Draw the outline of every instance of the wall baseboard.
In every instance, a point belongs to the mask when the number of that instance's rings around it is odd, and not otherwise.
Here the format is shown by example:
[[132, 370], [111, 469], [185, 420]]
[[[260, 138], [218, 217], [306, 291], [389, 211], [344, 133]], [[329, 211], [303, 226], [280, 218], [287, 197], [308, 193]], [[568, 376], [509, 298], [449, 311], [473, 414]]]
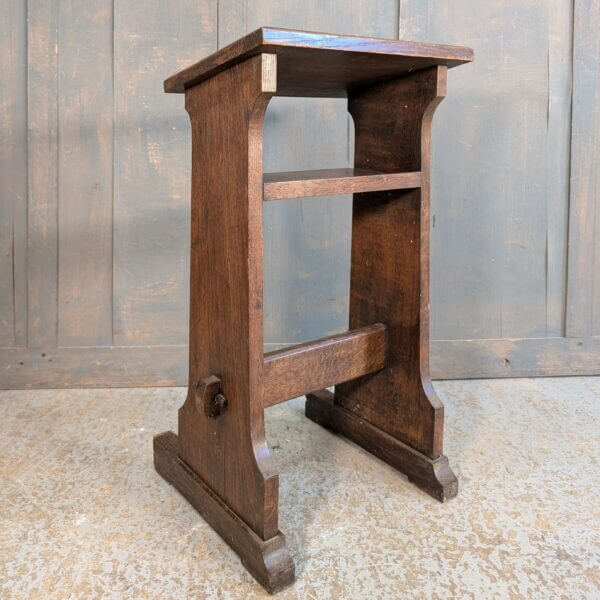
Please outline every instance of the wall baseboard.
[[[68, 388], [73, 387], [118, 387], [181, 386], [187, 384], [188, 345], [171, 346], [69, 347], [42, 351], [20, 348], [0, 348], [0, 389]], [[497, 339], [432, 341], [430, 350], [431, 358], [431, 374], [434, 379], [461, 379], [484, 378], [586, 375], [600, 375], [600, 337], [580, 338]], [[285, 343], [266, 343], [265, 352], [281, 348]]]
[[436, 379], [457, 379], [589, 375], [600, 375], [600, 337], [573, 338], [557, 337], [551, 338], [500, 339], [432, 341], [430, 348], [431, 376]]
[[79, 387], [133, 387], [156, 386], [180, 386], [186, 383], [188, 368], [188, 345], [158, 346], [126, 346], [68, 347], [45, 350], [33, 350], [25, 348], [0, 348], [0, 389], [64, 388]]

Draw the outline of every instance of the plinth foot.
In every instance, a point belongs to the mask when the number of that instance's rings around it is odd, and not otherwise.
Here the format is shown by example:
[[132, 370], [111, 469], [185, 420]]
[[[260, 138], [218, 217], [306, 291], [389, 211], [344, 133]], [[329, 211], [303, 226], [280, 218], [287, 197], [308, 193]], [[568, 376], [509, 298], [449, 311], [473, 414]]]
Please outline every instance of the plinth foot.
[[284, 535], [280, 532], [270, 540], [263, 540], [242, 520], [183, 462], [178, 458], [178, 438], [174, 432], [166, 432], [154, 437], [154, 462], [156, 471], [169, 483], [175, 487], [240, 557], [245, 567], [268, 592], [275, 593], [290, 585], [294, 581], [295, 573], [294, 564], [286, 544]]
[[436, 459], [432, 459], [367, 422], [346, 409], [334, 404], [332, 392], [321, 390], [307, 395], [305, 413], [308, 418], [324, 427], [344, 436], [400, 471], [406, 474], [409, 480], [435, 499], [443, 502], [456, 496], [458, 492], [458, 482], [450, 467], [447, 457], [442, 455]]

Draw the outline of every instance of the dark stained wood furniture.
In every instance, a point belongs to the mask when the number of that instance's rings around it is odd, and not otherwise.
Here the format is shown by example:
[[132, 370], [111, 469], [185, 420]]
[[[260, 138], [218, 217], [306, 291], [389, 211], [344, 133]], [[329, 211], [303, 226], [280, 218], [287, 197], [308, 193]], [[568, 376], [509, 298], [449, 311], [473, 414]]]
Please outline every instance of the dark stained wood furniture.
[[[431, 385], [428, 360], [430, 131], [433, 112], [445, 94], [447, 68], [473, 60], [468, 48], [275, 29], [263, 27], [166, 80], [166, 92], [183, 92], [192, 127], [192, 183], [189, 392], [179, 412], [179, 435], [168, 432], [154, 438], [155, 469], [177, 488], [240, 556], [245, 566], [268, 591], [275, 592], [294, 581], [294, 564], [278, 526], [278, 476], [272, 464], [264, 430], [264, 408], [306, 393], [306, 416], [352, 440], [395, 467], [434, 498], [443, 501], [457, 494], [457, 482], [443, 453], [443, 407]], [[353, 212], [349, 332], [263, 355], [263, 315], [262, 202], [268, 200], [353, 192]], [[345, 97], [356, 128], [354, 169], [262, 174], [262, 128], [268, 102], [273, 96]], [[324, 388], [336, 385], [334, 394]]]

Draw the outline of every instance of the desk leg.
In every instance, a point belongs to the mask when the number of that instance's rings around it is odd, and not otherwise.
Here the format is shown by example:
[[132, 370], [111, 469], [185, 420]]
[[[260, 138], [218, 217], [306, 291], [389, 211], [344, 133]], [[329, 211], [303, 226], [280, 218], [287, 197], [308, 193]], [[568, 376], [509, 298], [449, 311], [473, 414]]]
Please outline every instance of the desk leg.
[[349, 110], [355, 122], [355, 167], [387, 172], [422, 171], [422, 186], [418, 189], [354, 194], [350, 303], [350, 330], [380, 321], [388, 326], [388, 362], [383, 370], [337, 386], [333, 402], [325, 393], [307, 395], [306, 413], [308, 417], [341, 433], [392, 464], [433, 497], [443, 501], [457, 495], [458, 484], [443, 454], [443, 407], [434, 390], [429, 376], [429, 173], [431, 120], [436, 107], [445, 95], [446, 67], [436, 67], [356, 92], [349, 99]]
[[278, 476], [273, 467], [265, 438], [262, 384], [263, 364], [262, 259], [262, 133], [265, 109], [276, 88], [276, 55], [260, 54], [234, 66], [186, 90], [186, 107], [192, 124], [192, 190], [190, 288], [190, 352], [188, 397], [179, 412], [179, 436], [169, 433], [155, 438], [155, 464], [159, 473], [180, 491], [238, 554], [247, 568], [268, 591], [276, 592], [294, 580], [294, 565], [283, 536], [278, 529]]

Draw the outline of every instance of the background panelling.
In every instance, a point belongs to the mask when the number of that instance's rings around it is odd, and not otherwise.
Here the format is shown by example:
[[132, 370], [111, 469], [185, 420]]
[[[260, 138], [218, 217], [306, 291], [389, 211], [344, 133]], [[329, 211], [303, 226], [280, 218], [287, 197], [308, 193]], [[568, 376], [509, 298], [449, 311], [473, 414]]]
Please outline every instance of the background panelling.
[[573, 104], [571, 180], [571, 204], [570, 208], [568, 300], [567, 313], [567, 334], [572, 337], [600, 336], [600, 170], [598, 166], [598, 150], [600, 142], [600, 5], [596, 0], [574, 0], [573, 88]]
[[[592, 2], [576, 4], [576, 21], [571, 0], [552, 0], [546, 3], [497, 1], [479, 4], [475, 12], [469, 2], [446, 3], [432, 0], [422, 2], [404, 1], [400, 3], [400, 37], [472, 45], [476, 50], [476, 64], [449, 73], [449, 95], [437, 111], [433, 142], [432, 243], [432, 339], [432, 358], [433, 372], [439, 376], [501, 376], [575, 373], [590, 370], [582, 340], [572, 345], [564, 336], [590, 337], [590, 331], [567, 331], [565, 316], [568, 301], [580, 302], [580, 292], [572, 287], [567, 300], [567, 266], [569, 255], [586, 235], [569, 235], [569, 230], [583, 221], [579, 215], [569, 217], [570, 200], [577, 194], [577, 175], [570, 180], [572, 166], [589, 181], [595, 169], [571, 151], [571, 103], [574, 98], [574, 127], [577, 131], [578, 104], [587, 103], [584, 154], [593, 146], [593, 131], [597, 131], [597, 69], [590, 68], [593, 61], [597, 66], [598, 49], [592, 49], [580, 19], [593, 24]], [[589, 298], [592, 294], [592, 264], [580, 265], [580, 277], [586, 279]], [[572, 94], [572, 75], [585, 70], [586, 81]], [[580, 195], [588, 205], [599, 191], [589, 187]], [[577, 49], [583, 45], [587, 69], [577, 57]], [[584, 345], [598, 352], [598, 340], [589, 339]]]
[[[594, 0], [495, 1], [479, 4], [425, 0], [235, 2], [231, 0], [186, 0], [140, 3], [106, 0], [84, 3], [73, 0], [6, 0], [0, 7], [1, 89], [0, 122], [4, 136], [0, 156], [0, 386], [125, 385], [184, 383], [187, 363], [189, 200], [189, 124], [182, 96], [162, 94], [162, 79], [261, 25], [462, 44], [475, 48], [476, 63], [450, 71], [448, 94], [434, 118], [432, 214], [432, 373], [438, 377], [597, 373], [600, 369], [600, 209], [600, 184], [594, 151], [600, 141], [599, 41], [600, 9]], [[267, 203], [265, 207], [265, 342], [271, 347], [325, 335], [346, 328], [351, 215], [349, 196]], [[268, 108], [265, 127], [265, 171], [350, 166], [353, 152], [353, 129], [342, 99], [273, 99]]]
[[98, 0], [88, 3], [71, 0], [62, 0], [59, 11], [57, 55], [58, 61], [58, 176], [59, 187], [58, 224], [58, 346], [99, 346], [112, 344], [112, 238], [113, 156], [113, 26], [112, 0]]
[[165, 75], [215, 51], [217, 47], [217, 2], [192, 0], [144, 3], [114, 0], [114, 84], [115, 88], [114, 185], [113, 335], [115, 345], [166, 345], [186, 343], [188, 314], [189, 191], [190, 187], [189, 149], [190, 145], [189, 124], [182, 97], [162, 94], [162, 85]]
[[26, 293], [26, 242], [27, 178], [27, 34], [26, 22], [27, 16], [25, 3], [19, 0], [6, 0], [0, 9], [0, 48], [3, 58], [0, 64], [0, 129], [2, 136], [0, 149], [0, 346], [26, 346]]
[[476, 64], [449, 72], [449, 94], [438, 110], [433, 148], [434, 167], [432, 252], [435, 258], [432, 271], [432, 335], [434, 339], [491, 338], [536, 338], [562, 334], [565, 290], [569, 160], [570, 60], [570, 0], [554, 0], [543, 3], [501, 1], [481, 3], [475, 12], [469, 2], [410, 2], [400, 20], [411, 10], [426, 15], [418, 26], [409, 26], [416, 18], [407, 20], [401, 36], [450, 43], [464, 42], [476, 48]]
[[27, 95], [22, 100], [27, 106], [27, 231], [27, 347], [34, 350], [54, 347], [57, 343], [57, 297], [58, 279], [57, 275], [58, 243], [58, 86], [58, 0], [31, 0], [27, 5]]

